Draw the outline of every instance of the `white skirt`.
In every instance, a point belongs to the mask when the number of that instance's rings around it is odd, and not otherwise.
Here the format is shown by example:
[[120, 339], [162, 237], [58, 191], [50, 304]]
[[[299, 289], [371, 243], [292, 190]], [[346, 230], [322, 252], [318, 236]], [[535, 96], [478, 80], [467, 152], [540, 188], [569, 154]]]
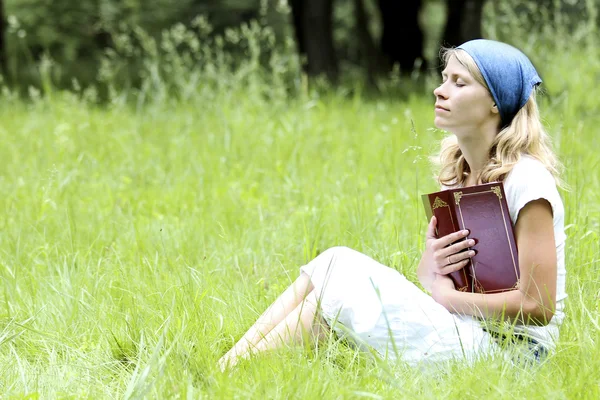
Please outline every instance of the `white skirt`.
[[478, 321], [471, 317], [452, 314], [398, 272], [377, 262], [366, 255], [345, 247], [334, 247], [325, 251], [299, 270], [309, 276], [317, 294], [324, 319], [337, 334], [347, 338], [363, 349], [373, 348], [382, 356], [391, 359], [401, 359], [412, 365], [430, 361], [442, 361], [454, 359], [471, 360], [483, 352], [488, 353], [495, 345], [491, 336], [484, 331]]

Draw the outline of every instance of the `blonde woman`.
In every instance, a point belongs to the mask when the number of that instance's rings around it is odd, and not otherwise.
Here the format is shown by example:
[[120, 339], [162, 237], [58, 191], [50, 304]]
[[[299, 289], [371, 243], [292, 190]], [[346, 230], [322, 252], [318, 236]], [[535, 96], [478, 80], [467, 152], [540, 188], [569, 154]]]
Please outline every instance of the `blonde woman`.
[[[444, 187], [463, 187], [495, 181], [503, 181], [518, 246], [521, 282], [518, 289], [502, 293], [488, 294], [467, 293], [456, 290], [448, 274], [465, 266], [474, 253], [464, 250], [475, 244], [467, 231], [460, 231], [438, 239], [435, 234], [436, 221], [433, 217], [426, 232], [426, 244], [417, 272], [420, 283], [430, 293], [425, 293], [399, 273], [356, 251], [343, 247], [335, 247], [327, 250], [300, 269], [300, 276], [265, 312], [240, 340], [218, 362], [223, 370], [252, 354], [281, 346], [318, 338], [330, 328], [365, 350], [373, 349], [384, 357], [401, 359], [411, 364], [416, 364], [460, 358], [471, 359], [498, 349], [498, 340], [504, 338], [527, 349], [530, 356], [540, 360], [555, 346], [559, 326], [564, 318], [565, 284], [564, 245], [564, 209], [557, 187], [558, 181], [557, 164], [540, 121], [534, 93], [541, 80], [528, 58], [516, 48], [500, 42], [479, 39], [445, 51], [441, 85], [435, 89], [435, 125], [452, 134], [441, 143], [439, 183]], [[511, 327], [507, 330], [503, 325], [485, 323], [501, 319]]]

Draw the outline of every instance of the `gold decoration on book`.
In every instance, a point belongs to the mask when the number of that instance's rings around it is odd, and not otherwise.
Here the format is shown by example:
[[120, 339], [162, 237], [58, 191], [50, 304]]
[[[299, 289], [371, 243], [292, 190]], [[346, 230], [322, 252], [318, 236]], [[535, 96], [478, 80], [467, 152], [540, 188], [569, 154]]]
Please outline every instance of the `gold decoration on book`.
[[475, 279], [473, 281], [474, 291], [477, 293], [484, 293], [486, 292], [482, 285]]
[[435, 200], [432, 206], [433, 211], [434, 210], [438, 208], [447, 207], [448, 207], [448, 204], [436, 196]]
[[498, 186], [494, 186], [489, 189], [496, 194], [499, 199], [502, 199], [501, 188]]
[[463, 192], [459, 191], [454, 193], [455, 202], [458, 206], [460, 203], [461, 199], [463, 195]]

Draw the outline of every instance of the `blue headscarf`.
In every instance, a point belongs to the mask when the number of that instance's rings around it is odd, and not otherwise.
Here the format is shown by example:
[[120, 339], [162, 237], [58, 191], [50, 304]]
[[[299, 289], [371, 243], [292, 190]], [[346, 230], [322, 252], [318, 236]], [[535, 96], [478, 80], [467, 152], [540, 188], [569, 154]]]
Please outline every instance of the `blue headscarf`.
[[491, 92], [493, 98], [499, 110], [503, 126], [509, 125], [518, 111], [525, 105], [531, 94], [533, 88], [542, 82], [535, 68], [527, 57], [519, 50], [507, 44], [491, 40], [479, 39], [467, 42], [457, 47], [468, 53], [474, 60], [482, 74]]

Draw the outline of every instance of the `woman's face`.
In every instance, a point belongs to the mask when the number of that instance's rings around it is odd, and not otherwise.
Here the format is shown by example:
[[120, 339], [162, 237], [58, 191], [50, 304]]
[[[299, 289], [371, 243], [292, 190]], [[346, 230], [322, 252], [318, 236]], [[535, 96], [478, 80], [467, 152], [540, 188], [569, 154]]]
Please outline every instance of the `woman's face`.
[[499, 113], [490, 94], [486, 88], [474, 79], [465, 67], [452, 55], [442, 73], [443, 83], [433, 91], [436, 98], [434, 123], [436, 127], [456, 134], [467, 133], [475, 133], [488, 126], [498, 126], [500, 122]]

